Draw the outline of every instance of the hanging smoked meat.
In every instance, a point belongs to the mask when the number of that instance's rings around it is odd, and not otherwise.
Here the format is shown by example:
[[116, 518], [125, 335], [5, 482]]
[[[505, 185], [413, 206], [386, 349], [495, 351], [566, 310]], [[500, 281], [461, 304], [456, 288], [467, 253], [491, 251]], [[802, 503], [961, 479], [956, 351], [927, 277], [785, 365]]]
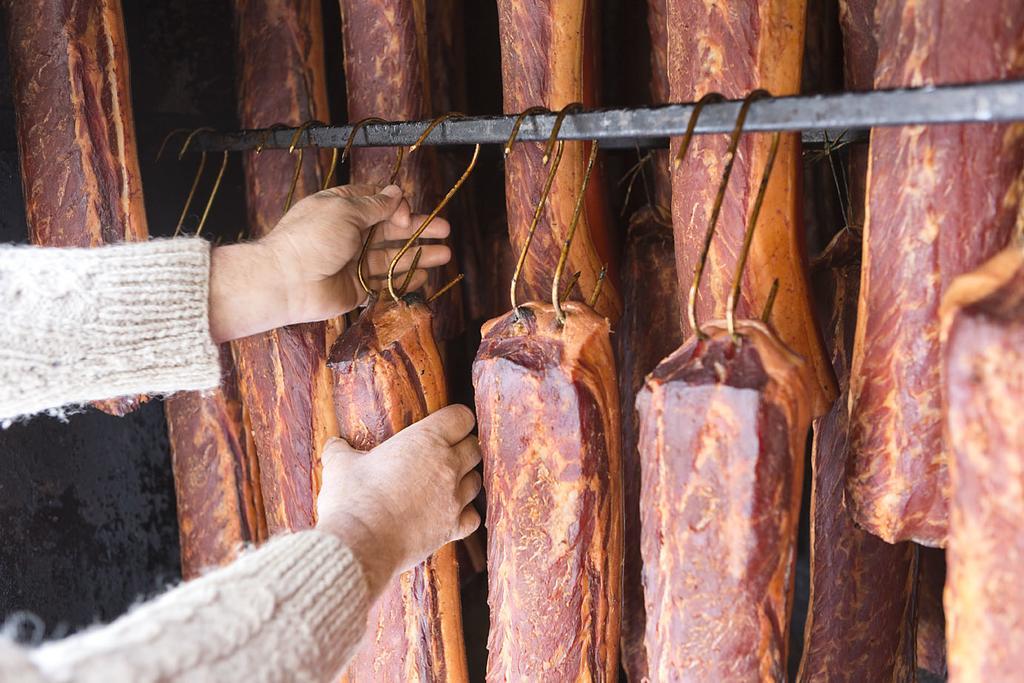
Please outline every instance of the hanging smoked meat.
[[[702, 0], [667, 0], [669, 84], [672, 101], [694, 101], [714, 91], [737, 100], [760, 87], [776, 95], [798, 94], [800, 89], [805, 13], [805, 0], [740, 0], [723, 4]], [[737, 311], [740, 316], [759, 316], [775, 279], [780, 282], [772, 322], [782, 341], [810, 363], [817, 378], [812, 396], [815, 415], [824, 412], [836, 395], [835, 379], [814, 316], [807, 283], [806, 258], [799, 197], [800, 143], [797, 133], [783, 136], [755, 237]], [[726, 136], [699, 136], [694, 139], [685, 161], [673, 172], [672, 209], [679, 294], [683, 311], [722, 171], [727, 143]], [[708, 285], [698, 296], [698, 315], [703, 320], [724, 315], [728, 279], [734, 271], [743, 233], [769, 147], [769, 135], [746, 135], [741, 142], [707, 265]], [[679, 143], [675, 140], [671, 149], [675, 153]]]
[[[331, 350], [329, 364], [334, 374], [334, 396], [341, 436], [357, 449], [370, 450], [398, 432], [448, 404], [444, 370], [434, 337], [430, 310], [414, 294], [397, 301], [379, 301], [375, 295], [356, 323], [339, 338]], [[346, 671], [346, 680], [352, 683], [383, 681], [468, 681], [463, 635], [458, 571], [454, 544], [448, 544], [419, 566], [401, 575], [388, 587], [370, 613], [367, 635]]]
[[564, 328], [558, 324], [551, 305], [532, 303], [484, 324], [482, 341], [473, 368], [480, 441], [484, 460], [484, 486], [487, 496], [489, 638], [487, 681], [615, 681], [619, 665], [619, 633], [622, 548], [619, 409], [608, 321], [583, 304], [568, 301]]
[[[648, 676], [645, 643], [645, 616], [640, 545], [640, 469], [635, 398], [647, 374], [682, 342], [670, 212], [671, 181], [666, 150], [654, 154], [652, 205], [641, 208], [631, 217], [621, 273], [623, 310], [615, 335], [622, 432], [622, 454], [624, 521], [624, 551], [621, 644], [622, 664], [629, 680], [639, 682]], [[668, 101], [667, 60], [667, 26], [665, 18], [665, 0], [648, 0], [648, 26], [651, 38], [651, 99], [654, 104]]]
[[1024, 385], [1024, 240], [1011, 245], [974, 271], [953, 281], [942, 303], [942, 331], [946, 388], [946, 423], [949, 442], [951, 489], [949, 542], [947, 549], [948, 572], [945, 599], [947, 617], [949, 680], [1004, 682], [1020, 680], [1024, 645], [1024, 598], [1020, 588], [1024, 575], [1024, 542], [1020, 533], [1024, 525], [1024, 422], [1020, 416]]
[[925, 672], [941, 680], [945, 680], [948, 672], [945, 631], [946, 625], [943, 603], [943, 595], [946, 576], [946, 553], [942, 549], [923, 547], [918, 547], [918, 565], [915, 594], [916, 611], [915, 620], [916, 642], [916, 666], [918, 673]]
[[[815, 420], [812, 459], [810, 526], [810, 591], [801, 664], [797, 681], [869, 681], [910, 682], [914, 679], [913, 594], [916, 568], [914, 547], [912, 543], [888, 544], [856, 526], [844, 503], [845, 472], [848, 453], [848, 407], [846, 401], [860, 278], [860, 248], [868, 146], [856, 145], [850, 149], [849, 184], [850, 224], [836, 236], [811, 268], [823, 321], [827, 321], [825, 340], [842, 393], [826, 415]], [[840, 4], [844, 40], [846, 84], [850, 90], [870, 89], [877, 52], [873, 17], [875, 0], [846, 0]]]
[[[449, 99], [433, 92], [438, 89], [447, 90], [447, 73], [442, 77], [431, 73], [431, 44], [428, 31], [436, 30], [441, 18], [428, 27], [428, 11], [426, 0], [340, 0], [349, 122], [355, 122], [371, 117], [393, 120], [424, 120], [446, 112], [434, 112], [433, 100], [445, 102]], [[435, 146], [425, 146], [410, 154], [406, 149], [397, 180], [415, 212], [428, 213], [441, 197], [452, 170], [439, 159]], [[386, 184], [392, 175], [396, 153], [395, 148], [352, 148], [351, 182], [362, 184]], [[460, 287], [438, 299], [434, 325], [439, 340], [448, 340], [458, 335], [464, 327]], [[433, 269], [426, 291], [431, 293], [455, 276], [457, 267], [453, 262], [449, 268]], [[443, 10], [454, 14], [456, 7], [443, 2]], [[442, 12], [441, 4], [432, 8], [434, 12]]]
[[[306, 528], [315, 522], [315, 499], [319, 484], [319, 453], [326, 440], [338, 433], [331, 392], [331, 378], [325, 364], [327, 348], [337, 333], [337, 325], [333, 322], [293, 325], [242, 339], [232, 343], [241, 395], [249, 415], [258, 462], [269, 533]], [[235, 0], [241, 126], [248, 128], [268, 127], [278, 121], [298, 125], [309, 119], [329, 120], [323, 56], [320, 0]], [[249, 234], [254, 238], [267, 234], [283, 214], [284, 202], [294, 172], [296, 157], [277, 150], [266, 150], [260, 154], [246, 153], [245, 166]], [[296, 200], [319, 189], [318, 159], [316, 154], [306, 153], [295, 193]]]
[[176, 490], [181, 555], [182, 577], [187, 580], [200, 575], [202, 570], [231, 562], [243, 545], [266, 540], [266, 528], [255, 452], [245, 424], [241, 400], [237, 389], [229, 347], [221, 346], [221, 362], [224, 373], [221, 388], [206, 393], [188, 392], [172, 395], [165, 400], [165, 406]]
[[[130, 90], [128, 53], [120, 0], [87, 0], [71, 3], [61, 0], [5, 0], [12, 84], [26, 216], [32, 244], [57, 247], [91, 247], [123, 241], [140, 241], [148, 238]], [[124, 415], [138, 407], [138, 396], [94, 402], [95, 407], [113, 415]]]
[[642, 476], [641, 501], [642, 544], [647, 623], [646, 641], [650, 680], [784, 681], [805, 445], [816, 382], [811, 366], [787, 348], [761, 322], [739, 321], [739, 345], [720, 322], [703, 325], [708, 340], [692, 339], [657, 366], [638, 395]]
[[[887, 541], [914, 540], [927, 546], [942, 546], [946, 538], [948, 483], [942, 427], [938, 306], [943, 292], [954, 277], [977, 266], [1006, 245], [1015, 214], [1005, 197], [1024, 160], [1024, 126], [995, 124], [891, 128], [873, 130], [860, 299], [850, 383], [850, 457], [847, 486], [856, 523]], [[971, 3], [968, 11], [959, 3], [878, 0], [879, 53], [874, 87], [885, 88], [1009, 79], [1024, 77], [1024, 15], [1017, 0], [999, 0]]]
[[839, 233], [816, 263], [814, 282], [818, 291], [827, 293], [831, 311], [826, 339], [843, 392], [827, 414], [814, 421], [810, 521], [810, 590], [803, 649], [798, 681], [888, 681], [899, 683], [914, 681], [913, 595], [916, 576], [915, 547], [911, 542], [890, 545], [856, 526], [844, 502], [845, 471], [848, 452], [848, 411], [846, 397], [859, 279], [859, 240], [854, 231], [848, 228]]
[[[497, 0], [501, 38], [504, 111], [512, 115], [538, 105], [557, 110], [577, 101], [590, 108], [597, 106], [599, 42], [597, 10], [591, 0]], [[524, 300], [547, 300], [550, 295], [550, 278], [555, 269], [584, 176], [589, 150], [584, 142], [565, 143], [564, 154], [526, 262], [521, 282]], [[579, 285], [572, 296], [593, 292], [603, 266], [608, 265], [609, 275], [597, 304], [597, 312], [615, 321], [622, 308], [617, 286], [617, 264], [613, 254], [614, 234], [599, 165], [588, 188], [585, 206], [569, 255], [568, 272], [580, 272]], [[505, 162], [506, 199], [509, 236], [516, 255], [522, 250], [547, 171], [542, 163], [543, 145], [536, 143], [516, 143]]]

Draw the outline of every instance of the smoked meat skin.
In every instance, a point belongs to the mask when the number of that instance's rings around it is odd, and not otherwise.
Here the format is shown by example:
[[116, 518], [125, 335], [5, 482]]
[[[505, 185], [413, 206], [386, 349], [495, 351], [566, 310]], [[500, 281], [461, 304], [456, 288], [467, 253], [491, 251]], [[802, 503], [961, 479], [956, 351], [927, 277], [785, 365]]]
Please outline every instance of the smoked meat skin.
[[[596, 4], [590, 0], [498, 0], [504, 104], [506, 114], [516, 114], [536, 105], [556, 110], [578, 101], [588, 108], [597, 107], [598, 59], [600, 51]], [[589, 152], [589, 143], [567, 142], [558, 172], [540, 220], [520, 282], [521, 301], [550, 299], [551, 282], [581, 186]], [[621, 311], [617, 267], [613, 252], [614, 236], [600, 162], [594, 168], [581, 217], [571, 246], [566, 272], [582, 273], [571, 297], [590, 296], [603, 266], [608, 265], [609, 274], [596, 305], [598, 312], [614, 321]], [[543, 147], [542, 143], [517, 143], [505, 160], [506, 201], [509, 236], [516, 256], [521, 252], [548, 171], [542, 163]]]
[[[22, 184], [31, 243], [50, 247], [91, 247], [118, 242], [146, 240], [148, 234], [131, 99], [127, 43], [120, 0], [40, 0], [35, 2], [4, 0], [3, 6], [7, 23], [12, 95], [15, 112]], [[138, 407], [139, 396], [93, 402], [96, 407], [112, 415], [122, 416]]]
[[647, 673], [645, 638], [645, 619], [640, 548], [640, 469], [635, 401], [637, 392], [643, 385], [645, 376], [681, 343], [680, 315], [677, 306], [675, 268], [671, 227], [662, 223], [656, 209], [646, 207], [634, 214], [629, 230], [622, 271], [624, 309], [615, 333], [622, 432], [622, 459], [624, 514], [624, 567], [621, 647], [623, 666], [630, 681], [640, 681]]
[[692, 339], [659, 364], [649, 376], [636, 401], [640, 422], [642, 551], [647, 620], [647, 652], [651, 681], [784, 680], [805, 446], [815, 379], [812, 370], [759, 322], [738, 321], [742, 342], [738, 349], [722, 323], [704, 323], [708, 341]]
[[[396, 302], [379, 300], [374, 296], [355, 324], [339, 337], [331, 351], [328, 363], [334, 373], [334, 396], [341, 436], [358, 450], [369, 450], [448, 403], [444, 369], [432, 331], [432, 316], [426, 305], [412, 295]], [[370, 613], [368, 633], [346, 670], [345, 680], [353, 683], [381, 681], [469, 681], [463, 637], [458, 569], [454, 544], [447, 544], [421, 565], [401, 575], [385, 591]]]
[[565, 327], [558, 327], [551, 305], [531, 303], [484, 324], [482, 342], [473, 367], [480, 441], [484, 458], [484, 485], [487, 496], [489, 635], [487, 681], [616, 681], [619, 664], [619, 633], [622, 545], [619, 411], [608, 322], [583, 304], [567, 302]]
[[266, 537], [266, 524], [259, 484], [258, 462], [246, 431], [242, 405], [235, 381], [229, 347], [221, 346], [221, 363], [224, 373], [221, 387], [209, 392], [181, 392], [164, 399], [175, 484], [181, 553], [182, 577], [186, 580], [199, 576], [204, 569], [226, 564], [234, 559], [242, 545], [262, 542]]
[[[679, 102], [695, 101], [709, 92], [718, 92], [730, 98], [741, 98], [761, 87], [778, 96], [800, 93], [806, 7], [804, 0], [739, 0], [726, 3], [701, 0], [667, 0], [669, 77], [671, 100]], [[772, 322], [781, 340], [810, 363], [817, 378], [812, 396], [814, 414], [824, 413], [837, 395], [834, 377], [814, 314], [807, 281], [806, 257], [800, 205], [800, 143], [798, 134], [787, 134], [782, 137], [750, 253], [737, 310], [739, 317], [760, 316], [774, 279], [780, 281]], [[697, 302], [698, 319], [722, 318], [747, 222], [770, 146], [770, 134], [748, 134], [741, 140]], [[728, 135], [695, 136], [685, 162], [673, 171], [672, 210], [680, 307], [683, 312], [724, 166]], [[671, 154], [678, 152], [680, 138], [672, 139]], [[692, 333], [684, 320], [684, 337]]]
[[1020, 495], [1024, 476], [1024, 423], [1020, 415], [1024, 386], [1024, 244], [1017, 243], [1005, 249], [976, 270], [953, 281], [942, 303], [942, 331], [946, 384], [946, 424], [950, 457], [951, 492], [949, 544], [947, 550], [948, 573], [945, 594], [950, 682], [981, 681], [992, 683], [1020, 680], [1024, 647], [1024, 596], [1020, 590], [1024, 568], [1024, 540], [1020, 534], [1024, 520], [1024, 496]]
[[[326, 352], [337, 330], [335, 322], [287, 326], [234, 341], [232, 346], [241, 394], [249, 416], [259, 464], [262, 491], [269, 533], [307, 528], [315, 523], [315, 499], [319, 486], [319, 452], [328, 438], [338, 434], [331, 393], [331, 378], [325, 364]], [[278, 121], [296, 125], [310, 119], [328, 120], [320, 0], [234, 0], [237, 43], [240, 124], [246, 128], [268, 127]], [[269, 233], [283, 213], [283, 206], [295, 166], [295, 157], [281, 151], [267, 150], [261, 154], [244, 153], [249, 236], [256, 238]], [[306, 154], [295, 192], [295, 201], [319, 189], [318, 159], [316, 154]]]
[[[946, 542], [948, 479], [942, 432], [939, 326], [938, 308], [942, 294], [954, 277], [977, 266], [1006, 245], [1017, 207], [1006, 198], [1024, 159], [1024, 124], [881, 128], [872, 132], [861, 290], [850, 384], [850, 428], [851, 450], [847, 483], [848, 498], [857, 524], [888, 542], [908, 540], [939, 548]], [[1018, 0], [996, 0], [970, 3], [970, 11], [964, 11], [964, 3], [879, 0], [876, 8], [879, 35], [875, 88], [886, 88], [1008, 79], [1024, 77], [1024, 16]]]

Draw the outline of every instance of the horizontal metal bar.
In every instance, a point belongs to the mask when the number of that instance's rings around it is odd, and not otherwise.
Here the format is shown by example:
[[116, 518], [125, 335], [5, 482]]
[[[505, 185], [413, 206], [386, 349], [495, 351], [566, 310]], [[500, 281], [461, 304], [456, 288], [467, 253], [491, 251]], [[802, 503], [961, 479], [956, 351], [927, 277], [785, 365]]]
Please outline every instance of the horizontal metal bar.
[[[844, 133], [862, 136], [868, 128], [892, 126], [1024, 121], [1024, 81], [1000, 82], [808, 96], [796, 96], [760, 99], [751, 105], [744, 130], [751, 132], [782, 131], [804, 131], [807, 141], [823, 140], [826, 131], [832, 140]], [[600, 140], [603, 147], [661, 146], [667, 137], [683, 135], [694, 104], [675, 104], [656, 107], [586, 111], [566, 115], [558, 137], [567, 140]], [[423, 145], [504, 144], [510, 133], [516, 116], [483, 116], [447, 120], [434, 129]], [[253, 149], [261, 144], [266, 148], [288, 148], [297, 128], [281, 128], [222, 133], [203, 133], [196, 137], [196, 148], [212, 151]], [[354, 146], [396, 146], [413, 144], [430, 121], [405, 122], [366, 125], [355, 135]], [[739, 100], [705, 105], [695, 128], [697, 134], [731, 132], [740, 106]], [[297, 146], [344, 147], [351, 133], [351, 126], [307, 127]], [[553, 113], [525, 117], [518, 136], [519, 141], [539, 141], [548, 139], [555, 119]]]

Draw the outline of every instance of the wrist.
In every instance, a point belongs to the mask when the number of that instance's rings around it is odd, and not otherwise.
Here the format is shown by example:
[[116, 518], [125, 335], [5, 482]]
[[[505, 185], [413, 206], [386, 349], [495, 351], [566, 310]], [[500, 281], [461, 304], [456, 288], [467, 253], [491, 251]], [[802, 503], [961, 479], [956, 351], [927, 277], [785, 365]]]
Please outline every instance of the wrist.
[[374, 534], [368, 525], [360, 519], [347, 515], [343, 519], [323, 518], [316, 525], [317, 529], [335, 536], [347, 546], [361, 566], [371, 601], [378, 597], [398, 571], [398, 564], [386, 544]]
[[211, 252], [209, 310], [210, 332], [215, 342], [220, 343], [265, 331], [288, 323], [287, 287], [283, 286], [277, 262], [272, 252], [258, 241], [213, 247]]

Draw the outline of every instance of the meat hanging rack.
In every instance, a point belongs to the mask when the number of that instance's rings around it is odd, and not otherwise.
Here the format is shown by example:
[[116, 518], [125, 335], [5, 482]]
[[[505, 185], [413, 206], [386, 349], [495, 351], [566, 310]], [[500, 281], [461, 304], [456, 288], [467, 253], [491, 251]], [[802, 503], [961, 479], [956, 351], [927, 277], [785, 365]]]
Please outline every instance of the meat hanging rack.
[[[744, 130], [748, 132], [801, 131], [804, 143], [819, 144], [839, 140], [863, 140], [872, 127], [1024, 121], [1024, 80], [998, 82], [806, 96], [793, 96], [761, 99], [751, 104]], [[604, 149], [665, 147], [668, 137], [683, 135], [694, 105], [689, 103], [639, 108], [593, 110], [567, 114], [560, 128], [560, 140], [599, 140]], [[505, 144], [517, 116], [453, 117], [437, 125], [421, 145]], [[298, 127], [278, 127], [234, 132], [199, 132], [192, 149], [198, 151], [241, 151], [258, 148], [289, 149]], [[387, 123], [371, 123], [359, 128], [352, 146], [406, 146], [415, 142], [431, 121], [404, 121]], [[695, 134], [727, 133], [732, 130], [741, 103], [740, 99], [705, 105], [694, 130]], [[341, 148], [347, 143], [353, 127], [312, 124], [306, 127], [295, 147]], [[525, 116], [517, 140], [522, 141], [545, 141], [549, 136], [556, 117], [555, 113]]]

